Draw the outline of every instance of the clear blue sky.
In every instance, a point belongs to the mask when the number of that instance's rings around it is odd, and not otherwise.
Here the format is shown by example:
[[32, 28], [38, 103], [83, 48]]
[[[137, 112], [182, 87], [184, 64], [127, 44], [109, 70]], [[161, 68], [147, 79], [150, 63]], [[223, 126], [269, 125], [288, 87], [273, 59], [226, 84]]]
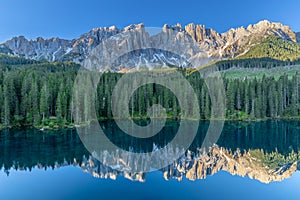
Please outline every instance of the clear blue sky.
[[166, 23], [169, 24], [175, 24], [179, 22], [185, 25], [191, 22], [198, 24], [204, 24], [222, 33], [232, 27], [245, 26], [263, 19], [267, 19], [273, 21], [279, 21], [292, 27], [294, 31], [300, 31], [300, 0], [254, 0], [250, 1], [230, 0], [225, 1], [209, 0], [204, 1], [200, 0], [144, 0], [107, 0], [103, 1], [99, 0], [0, 0], [0, 42], [8, 39], [14, 36], [23, 35], [30, 39], [40, 36], [45, 37], [50, 37], [73, 38], [96, 27], [116, 25], [118, 27], [123, 27], [133, 23], [139, 23], [144, 22], [146, 26], [159, 27]]

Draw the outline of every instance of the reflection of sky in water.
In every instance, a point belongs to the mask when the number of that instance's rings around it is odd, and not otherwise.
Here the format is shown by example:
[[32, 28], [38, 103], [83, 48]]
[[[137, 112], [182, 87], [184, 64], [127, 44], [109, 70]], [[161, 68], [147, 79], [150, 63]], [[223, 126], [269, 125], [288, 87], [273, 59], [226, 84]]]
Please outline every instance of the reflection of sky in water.
[[32, 169], [32, 172], [20, 171], [11, 171], [9, 177], [2, 171], [0, 174], [0, 191], [1, 199], [90, 199], [202, 199], [282, 199], [296, 199], [300, 196], [300, 191], [298, 187], [300, 178], [300, 173], [296, 172], [292, 177], [281, 182], [277, 182], [269, 184], [263, 184], [258, 181], [252, 180], [247, 177], [243, 178], [238, 176], [233, 176], [225, 172], [220, 172], [212, 176], [208, 176], [206, 180], [189, 181], [185, 179], [181, 182], [174, 180], [164, 181], [161, 172], [154, 172], [147, 174], [147, 179], [145, 183], [133, 182], [119, 176], [116, 181], [103, 179], [97, 179], [82, 171], [78, 167], [69, 166], [53, 170]]
[[[129, 180], [124, 175], [116, 172], [94, 160], [82, 158], [89, 155], [80, 140], [75, 130], [61, 130], [42, 133], [32, 129], [20, 129], [5, 131], [0, 131], [0, 163], [10, 172], [8, 177], [4, 169], [0, 169], [0, 199], [31, 199], [131, 199], [198, 199], [202, 198], [207, 199], [295, 199], [300, 195], [298, 188], [300, 178], [299, 165], [299, 153], [294, 159], [277, 162], [281, 164], [294, 163], [294, 168], [281, 170], [264, 174], [269, 171], [254, 160], [265, 154], [259, 154], [259, 149], [263, 149], [265, 153], [274, 153], [276, 149], [280, 155], [288, 156], [291, 151], [299, 152], [300, 146], [299, 127], [300, 121], [269, 121], [254, 123], [226, 122], [221, 136], [218, 142], [219, 148], [213, 148], [214, 153], [203, 155], [199, 157], [190, 154], [182, 159], [183, 164], [177, 163], [176, 168], [172, 167], [158, 171], [147, 173], [142, 182]], [[113, 123], [108, 121], [101, 123], [117, 145], [128, 145], [137, 144], [146, 150], [153, 148], [153, 141], [136, 141], [129, 137], [125, 137]], [[160, 143], [154, 142], [159, 146], [163, 146], [177, 130], [178, 123], [171, 121], [167, 123], [165, 132], [158, 138]], [[208, 124], [201, 121], [199, 127], [198, 134], [190, 148], [191, 152], [195, 152], [202, 143]], [[230, 171], [234, 174], [243, 175], [245, 171], [254, 172], [254, 180], [247, 177], [233, 176], [227, 172], [218, 170]], [[237, 156], [228, 152], [239, 150], [246, 151], [253, 156]], [[106, 175], [112, 174], [117, 180], [92, 177], [98, 173]], [[177, 179], [182, 171], [181, 165], [186, 167], [182, 175], [183, 179], [180, 183]], [[192, 177], [195, 171], [199, 175], [194, 182], [187, 179]], [[42, 169], [37, 169], [37, 166], [48, 166], [46, 171]], [[274, 182], [269, 179], [275, 176], [279, 178]], [[77, 160], [76, 167], [72, 166], [73, 160]], [[19, 164], [18, 171], [12, 169]], [[271, 184], [261, 183], [265, 180]], [[52, 171], [51, 167], [58, 166]], [[27, 169], [34, 167], [31, 172]], [[195, 162], [197, 167], [193, 168]], [[284, 181], [280, 180], [281, 175]], [[80, 165], [81, 161], [85, 165]], [[22, 171], [25, 167], [27, 171]], [[165, 180], [166, 176], [170, 180]]]

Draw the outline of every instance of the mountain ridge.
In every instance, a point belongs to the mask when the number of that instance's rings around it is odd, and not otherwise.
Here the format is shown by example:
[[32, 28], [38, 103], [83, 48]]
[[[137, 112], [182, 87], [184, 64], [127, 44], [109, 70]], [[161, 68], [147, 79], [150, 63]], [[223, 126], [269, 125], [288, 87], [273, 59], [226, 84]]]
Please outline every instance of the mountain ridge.
[[[45, 38], [39, 37], [33, 40], [28, 40], [23, 36], [13, 37], [12, 39], [0, 44], [0, 53], [18, 56], [33, 60], [53, 62], [54, 61], [71, 61], [77, 63], [82, 63], [99, 44], [105, 40], [117, 40], [116, 45], [123, 45], [122, 47], [129, 48], [123, 44], [125, 40], [119, 37], [120, 33], [131, 33], [135, 31], [139, 35], [135, 35], [130, 39], [134, 40], [138, 39], [147, 46], [152, 36], [148, 34], [144, 24], [134, 24], [120, 29], [115, 26], [99, 28], [95, 28], [88, 32], [83, 34], [78, 38], [69, 40], [58, 38]], [[272, 22], [264, 20], [247, 27], [232, 28], [223, 33], [219, 33], [212, 28], [208, 28], [204, 25], [197, 25], [193, 23], [188, 24], [183, 27], [179, 22], [176, 26], [164, 25], [161, 32], [165, 32], [165, 36], [161, 36], [160, 40], [154, 39], [158, 45], [171, 45], [167, 43], [160, 44], [161, 40], [165, 40], [171, 34], [176, 34], [176, 44], [181, 44], [185, 42], [182, 37], [177, 36], [183, 34], [188, 36], [192, 39], [194, 43], [198, 44], [200, 49], [215, 59], [220, 59], [233, 58], [249, 52], [250, 48], [258, 44], [263, 40], [270, 36], [275, 36], [287, 41], [295, 43], [300, 41], [300, 33], [296, 33], [289, 27], [277, 22]], [[163, 63], [171, 61], [170, 59], [158, 58]], [[187, 50], [196, 51], [191, 47], [186, 47]], [[180, 65], [183, 64], [178, 61], [174, 63]], [[138, 47], [142, 47], [141, 44], [134, 44]], [[192, 52], [191, 54], [187, 56], [192, 56]], [[133, 41], [128, 42], [135, 43]]]

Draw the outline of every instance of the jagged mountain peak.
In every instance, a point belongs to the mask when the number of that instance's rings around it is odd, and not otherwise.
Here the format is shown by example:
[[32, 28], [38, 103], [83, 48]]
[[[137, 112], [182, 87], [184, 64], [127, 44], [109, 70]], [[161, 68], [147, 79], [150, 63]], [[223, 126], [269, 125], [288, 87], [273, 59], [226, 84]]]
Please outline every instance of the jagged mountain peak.
[[[270, 21], [266, 19], [264, 20], [262, 20], [251, 26], [264, 26], [266, 26], [264, 27], [269, 26], [273, 24], [277, 24], [281, 25], [279, 24], [283, 25], [280, 23], [275, 23]], [[250, 27], [251, 25], [248, 26]]]
[[[284, 40], [292, 41], [293, 42], [300, 41], [300, 33], [294, 33], [291, 28], [278, 22], [272, 22], [267, 20], [263, 20], [255, 24], [250, 25], [246, 28], [242, 26], [237, 28], [233, 28], [224, 33], [219, 33], [212, 28], [208, 28], [204, 25], [199, 25], [192, 23], [183, 26], [179, 23], [173, 26], [165, 24], [161, 29], [162, 33], [173, 35], [177, 32], [183, 35], [185, 34], [191, 38], [198, 45], [201, 50], [216, 59], [222, 58], [231, 58], [245, 53], [252, 47], [260, 43], [261, 41], [269, 36], [277, 36]], [[39, 37], [33, 40], [28, 40], [23, 36], [15, 37], [7, 41], [1, 45], [5, 51], [15, 55], [37, 60], [58, 61], [71, 61], [79, 63], [83, 62], [92, 50], [104, 40], [123, 32], [137, 32], [135, 36], [130, 39], [142, 39], [141, 44], [147, 45], [150, 36], [146, 34], [147, 30], [144, 24], [140, 23], [141, 24], [133, 24], [123, 28], [118, 28], [115, 26], [95, 28], [88, 32], [81, 35], [78, 39], [68, 40], [57, 38], [50, 38], [46, 39]], [[171, 45], [185, 43], [184, 37], [176, 37], [174, 43], [170, 44], [160, 41], [162, 45]], [[133, 41], [127, 41], [126, 45], [133, 43]], [[124, 40], [119, 38], [120, 45], [125, 45], [120, 43]], [[167, 38], [160, 35], [161, 39]], [[141, 34], [141, 36], [137, 38], [137, 34]]]
[[178, 23], [175, 25], [164, 24], [162, 28], [163, 31], [170, 30], [178, 31], [178, 32], [182, 31], [182, 25], [179, 23]]
[[124, 31], [137, 30], [145, 28], [144, 23], [139, 23], [141, 24], [133, 24], [128, 26], [124, 28]]

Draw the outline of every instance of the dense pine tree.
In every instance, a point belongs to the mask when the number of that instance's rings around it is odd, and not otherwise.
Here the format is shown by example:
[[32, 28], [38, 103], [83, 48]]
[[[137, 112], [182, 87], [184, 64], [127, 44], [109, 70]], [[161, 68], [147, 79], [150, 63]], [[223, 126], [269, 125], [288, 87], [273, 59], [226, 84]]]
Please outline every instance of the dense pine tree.
[[[43, 63], [41, 64], [31, 64], [19, 66], [1, 66], [0, 77], [0, 117], [1, 124], [8, 125], [14, 125], [18, 124], [29, 125], [39, 125], [49, 123], [49, 117], [57, 119], [57, 123], [61, 125], [72, 123], [78, 124], [91, 119], [91, 110], [95, 107], [98, 118], [112, 118], [112, 93], [115, 86], [123, 74], [113, 73], [104, 73], [99, 81], [96, 93], [86, 93], [85, 95], [80, 91], [87, 90], [88, 85], [91, 84], [90, 75], [86, 74], [86, 83], [78, 90], [76, 94], [73, 94], [73, 87], [79, 66], [74, 64], [60, 63], [56, 64], [52, 63]], [[284, 74], [278, 78], [270, 77], [239, 79], [241, 78], [223, 80], [226, 92], [226, 117], [230, 119], [258, 119], [292, 117], [299, 117], [300, 113], [300, 99], [299, 74], [290, 75]], [[189, 103], [189, 108], [184, 113], [180, 106], [179, 102], [175, 95], [168, 89], [156, 84], [148, 84], [141, 87], [133, 93], [129, 103], [129, 116], [146, 118], [148, 109], [154, 104], [160, 104], [165, 108], [168, 117], [172, 118], [189, 117], [194, 117], [200, 114], [200, 119], [209, 119], [216, 116], [211, 110], [212, 100], [209, 95], [217, 95], [219, 90], [215, 84], [218, 80], [215, 77], [209, 78], [205, 81], [198, 73], [187, 74], [185, 70], [181, 70], [182, 73], [192, 86], [198, 99], [200, 113], [195, 113], [195, 105]], [[182, 83], [178, 80], [172, 81], [171, 76], [165, 75], [169, 83], [175, 84], [176, 92], [182, 96], [187, 103], [194, 95], [189, 93], [182, 88]], [[130, 77], [132, 81], [138, 81], [139, 73], [131, 73]], [[210, 94], [206, 84], [208, 80], [214, 92]], [[92, 95], [96, 95], [96, 102], [91, 102], [90, 100]], [[126, 94], [119, 94], [119, 104]], [[124, 85], [124, 92], [128, 92], [128, 86]]]

